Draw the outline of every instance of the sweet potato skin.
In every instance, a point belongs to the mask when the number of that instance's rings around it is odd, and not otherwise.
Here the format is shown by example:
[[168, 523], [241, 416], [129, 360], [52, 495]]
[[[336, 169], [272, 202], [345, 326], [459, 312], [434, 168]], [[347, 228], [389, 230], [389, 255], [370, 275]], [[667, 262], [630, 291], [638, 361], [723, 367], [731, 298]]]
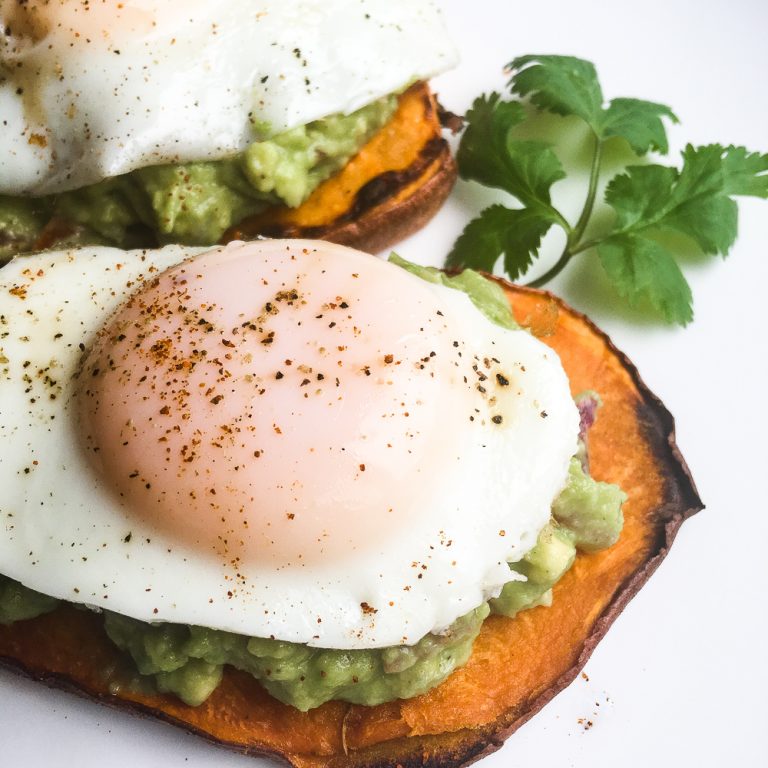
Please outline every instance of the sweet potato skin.
[[[51, 685], [66, 687], [105, 702], [170, 721], [215, 742], [249, 754], [268, 754], [299, 768], [405, 768], [419, 766], [458, 768], [498, 748], [503, 740], [574, 679], [609, 626], [666, 555], [682, 522], [702, 507], [693, 482], [675, 443], [673, 418], [643, 383], [633, 365], [585, 318], [548, 293], [505, 285], [518, 320], [528, 325], [559, 353], [575, 393], [586, 388], [598, 389], [606, 402], [589, 439], [592, 470], [597, 478], [620, 483], [629, 495], [622, 538], [613, 548], [594, 555], [580, 555], [574, 567], [556, 587], [553, 607], [530, 610], [512, 620], [493, 616], [484, 626], [469, 663], [437, 688], [423, 696], [370, 708], [331, 702], [305, 715], [272, 699], [249, 676], [230, 670], [219, 690], [200, 708], [191, 708], [170, 697], [144, 695], [123, 689], [111, 694], [120, 683], [122, 659], [101, 632], [98, 617], [66, 607], [35, 620], [0, 629], [0, 660]], [[569, 637], [569, 643], [551, 639]]]

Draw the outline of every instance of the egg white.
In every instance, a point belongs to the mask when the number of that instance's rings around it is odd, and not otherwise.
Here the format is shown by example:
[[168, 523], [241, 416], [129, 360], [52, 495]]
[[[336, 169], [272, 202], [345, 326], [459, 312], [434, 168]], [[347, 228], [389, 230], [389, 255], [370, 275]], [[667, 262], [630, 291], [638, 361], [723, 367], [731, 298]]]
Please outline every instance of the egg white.
[[242, 150], [255, 138], [254, 125], [276, 132], [336, 113], [347, 113], [420, 79], [426, 79], [456, 64], [456, 52], [448, 40], [437, 8], [431, 0], [231, 0], [223, 3], [216, 0], [101, 0], [89, 3], [71, 0], [0, 1], [0, 63], [4, 66], [0, 86], [0, 158], [0, 195], [43, 195], [78, 188], [143, 166], [222, 158]]
[[[566, 376], [554, 352], [526, 332], [501, 329], [482, 316], [464, 293], [423, 281], [393, 265], [339, 246], [311, 244], [331, 264], [348, 264], [382, 309], [382, 324], [396, 310], [399, 291], [421, 292], [426, 307], [439, 300], [447, 331], [467, 358], [457, 357], [454, 375], [437, 383], [440, 397], [459, 402], [462, 376], [472, 376], [472, 359], [495, 358], [504, 371], [523, 370], [499, 397], [502, 427], [479, 409], [471, 421], [462, 407], [440, 413], [460, 448], [445, 464], [410, 468], [403, 483], [415, 483], [421, 477], [431, 490], [431, 500], [414, 504], [405, 527], [336, 562], [323, 562], [320, 567], [278, 567], [268, 561], [245, 564], [246, 582], [233, 592], [231, 576], [220, 563], [137, 521], [94, 470], [85, 455], [75, 400], [78, 366], [100, 329], [125, 298], [165, 269], [201, 252], [174, 246], [146, 253], [90, 248], [19, 258], [0, 270], [0, 552], [3, 573], [51, 596], [115, 611], [144, 620], [179, 622], [333, 648], [379, 647], [414, 642], [430, 631], [439, 631], [517, 578], [506, 562], [519, 559], [534, 545], [538, 532], [549, 519], [551, 502], [564, 484], [569, 459], [575, 449], [579, 421]], [[250, 248], [252, 258], [268, 257], [273, 243], [231, 244], [224, 253]], [[298, 255], [309, 241], [280, 241]]]

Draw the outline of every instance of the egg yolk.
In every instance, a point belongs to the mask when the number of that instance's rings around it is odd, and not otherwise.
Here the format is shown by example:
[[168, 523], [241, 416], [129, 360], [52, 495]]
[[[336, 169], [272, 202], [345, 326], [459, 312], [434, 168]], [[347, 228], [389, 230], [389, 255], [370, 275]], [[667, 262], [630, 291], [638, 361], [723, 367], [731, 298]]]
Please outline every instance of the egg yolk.
[[473, 410], [475, 394], [456, 362], [461, 349], [457, 330], [426, 283], [387, 263], [334, 245], [270, 243], [236, 244], [204, 254], [149, 279], [101, 331], [87, 355], [79, 375], [79, 406], [83, 446], [100, 478], [121, 498], [126, 514], [166, 534], [170, 540], [237, 564], [258, 562], [280, 567], [301, 567], [364, 552], [418, 522], [418, 512], [428, 501], [447, 461], [460, 454], [461, 435], [449, 415], [460, 409]]
[[45, 40], [59, 40], [64, 50], [86, 46], [93, 47], [103, 44], [124, 44], [134, 40], [145, 39], [166, 26], [166, 22], [181, 14], [188, 14], [200, 5], [200, 0], [188, 0], [184, 3], [153, 0], [27, 0], [23, 3], [16, 0], [1, 0], [0, 9], [2, 18], [6, 20], [8, 35], [12, 35], [16, 40], [35, 44]]

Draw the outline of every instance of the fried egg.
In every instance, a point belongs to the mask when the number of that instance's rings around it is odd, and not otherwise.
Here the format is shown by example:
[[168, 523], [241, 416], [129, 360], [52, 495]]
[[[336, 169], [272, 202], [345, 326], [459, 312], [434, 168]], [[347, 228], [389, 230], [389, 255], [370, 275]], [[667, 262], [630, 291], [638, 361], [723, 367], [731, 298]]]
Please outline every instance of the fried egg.
[[579, 419], [557, 354], [524, 330], [508, 330], [489, 321], [461, 291], [427, 282], [390, 263], [329, 242], [273, 240], [229, 245], [205, 251], [172, 247], [142, 253], [90, 248], [19, 258], [0, 270], [0, 561], [4, 574], [48, 595], [150, 621], [179, 622], [331, 648], [362, 648], [414, 643], [430, 631], [440, 631], [520, 576], [507, 567], [534, 546], [576, 448]]
[[145, 166], [221, 158], [243, 150], [265, 126], [274, 133], [336, 113], [347, 113], [420, 79], [426, 79], [456, 63], [456, 52], [447, 39], [439, 12], [431, 0], [231, 0], [25, 0], [0, 0], [0, 158], [0, 195], [43, 195], [74, 189]]

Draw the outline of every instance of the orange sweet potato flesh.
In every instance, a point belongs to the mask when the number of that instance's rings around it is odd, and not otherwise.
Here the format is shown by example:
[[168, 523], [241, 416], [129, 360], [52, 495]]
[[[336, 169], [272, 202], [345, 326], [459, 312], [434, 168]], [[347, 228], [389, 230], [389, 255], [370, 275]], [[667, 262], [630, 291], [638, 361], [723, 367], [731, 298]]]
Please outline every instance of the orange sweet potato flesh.
[[605, 403], [590, 434], [590, 470], [599, 479], [619, 483], [630, 497], [625, 506], [625, 526], [618, 544], [595, 555], [579, 555], [572, 570], [555, 586], [553, 607], [528, 610], [514, 619], [491, 617], [483, 626], [468, 664], [431, 692], [411, 700], [370, 707], [331, 702], [305, 714], [271, 699], [250, 676], [229, 669], [221, 686], [203, 706], [191, 709], [172, 697], [143, 695], [125, 690], [110, 694], [110, 684], [118, 680], [124, 660], [104, 636], [98, 615], [63, 607], [49, 615], [0, 629], [0, 661], [53, 685], [69, 688], [102, 701], [167, 720], [215, 742], [251, 754], [268, 754], [299, 768], [410, 768], [414, 766], [457, 768], [493, 750], [575, 677], [608, 627], [665, 556], [683, 520], [703, 507], [685, 464], [674, 443], [674, 421], [661, 402], [645, 387], [633, 365], [585, 318], [548, 293], [504, 285], [517, 317], [559, 353], [575, 393], [590, 387], [599, 391]]

